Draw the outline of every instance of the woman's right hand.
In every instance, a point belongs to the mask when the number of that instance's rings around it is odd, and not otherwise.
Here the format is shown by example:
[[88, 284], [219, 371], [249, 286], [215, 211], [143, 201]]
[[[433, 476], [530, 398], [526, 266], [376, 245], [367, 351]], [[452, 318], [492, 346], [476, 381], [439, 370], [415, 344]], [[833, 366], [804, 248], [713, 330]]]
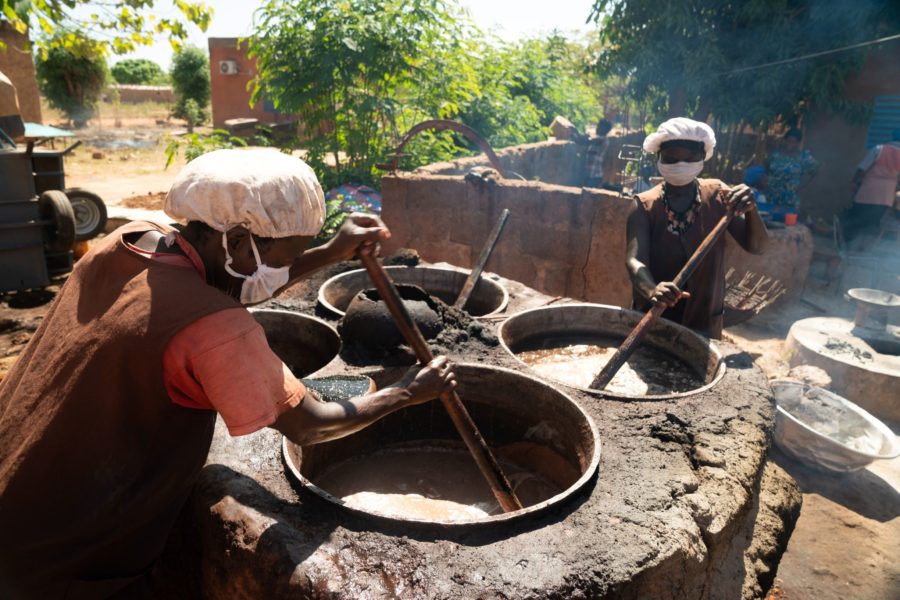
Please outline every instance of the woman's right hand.
[[398, 387], [404, 387], [410, 394], [409, 405], [424, 403], [431, 400], [446, 392], [452, 391], [456, 386], [456, 378], [449, 360], [447, 356], [440, 356], [435, 358], [426, 365], [415, 365], [408, 370], [398, 383]]
[[689, 298], [690, 294], [681, 290], [672, 282], [662, 282], [656, 286], [650, 296], [650, 302], [655, 305], [661, 304], [667, 308], [674, 306], [683, 298]]

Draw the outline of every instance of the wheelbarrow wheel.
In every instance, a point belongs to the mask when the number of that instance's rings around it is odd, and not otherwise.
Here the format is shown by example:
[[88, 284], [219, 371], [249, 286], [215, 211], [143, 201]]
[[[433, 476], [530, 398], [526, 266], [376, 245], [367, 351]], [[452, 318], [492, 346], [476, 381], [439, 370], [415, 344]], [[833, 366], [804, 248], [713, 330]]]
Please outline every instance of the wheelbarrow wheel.
[[71, 250], [75, 240], [75, 219], [72, 207], [64, 193], [57, 190], [50, 190], [41, 194], [39, 198], [39, 208], [41, 219], [48, 222], [44, 227], [44, 248], [49, 253], [63, 253]]
[[99, 196], [89, 191], [78, 188], [68, 188], [65, 193], [73, 209], [75, 222], [75, 240], [80, 241], [85, 241], [95, 237], [104, 230], [107, 222], [107, 210], [104, 202]]

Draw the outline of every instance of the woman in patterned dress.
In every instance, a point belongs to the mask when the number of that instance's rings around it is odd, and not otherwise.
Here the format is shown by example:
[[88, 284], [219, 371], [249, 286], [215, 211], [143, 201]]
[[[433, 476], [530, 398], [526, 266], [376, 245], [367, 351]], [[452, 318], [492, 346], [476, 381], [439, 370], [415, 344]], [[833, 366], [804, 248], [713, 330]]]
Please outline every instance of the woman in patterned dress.
[[789, 212], [797, 212], [799, 205], [799, 198], [798, 193], [813, 177], [819, 168], [819, 164], [809, 151], [801, 149], [802, 132], [795, 128], [788, 131], [783, 138], [782, 148], [773, 152], [768, 161], [766, 167], [768, 186], [767, 201], [774, 206], [772, 213], [782, 215]]

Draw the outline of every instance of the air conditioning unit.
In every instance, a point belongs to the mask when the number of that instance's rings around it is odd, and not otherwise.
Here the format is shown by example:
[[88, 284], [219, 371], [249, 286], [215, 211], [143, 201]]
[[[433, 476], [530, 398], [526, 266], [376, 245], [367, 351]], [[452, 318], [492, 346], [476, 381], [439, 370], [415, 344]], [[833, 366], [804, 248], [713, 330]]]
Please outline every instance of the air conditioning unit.
[[239, 73], [239, 67], [237, 61], [233, 60], [223, 60], [219, 62], [220, 73], [223, 75], [235, 75]]

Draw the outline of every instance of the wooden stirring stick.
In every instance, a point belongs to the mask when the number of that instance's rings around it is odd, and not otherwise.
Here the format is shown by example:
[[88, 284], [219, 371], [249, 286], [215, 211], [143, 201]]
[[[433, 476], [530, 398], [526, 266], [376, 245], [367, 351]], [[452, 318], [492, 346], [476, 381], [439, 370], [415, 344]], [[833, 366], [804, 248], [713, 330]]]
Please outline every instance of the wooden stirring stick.
[[510, 213], [509, 209], [503, 209], [498, 220], [490, 234], [484, 247], [475, 265], [471, 271], [458, 297], [453, 306], [458, 309], [462, 310], [465, 306], [499, 239]]
[[[480, 432], [455, 391], [440, 395], [440, 400], [450, 417], [504, 512], [519, 510], [522, 506], [511, 487], [509, 482]], [[431, 361], [434, 357], [421, 332], [408, 313], [394, 284], [376, 257], [370, 252], [363, 250], [360, 254], [360, 258], [381, 298], [385, 303], [393, 316], [400, 331], [413, 350], [419, 362], [424, 365]]]

